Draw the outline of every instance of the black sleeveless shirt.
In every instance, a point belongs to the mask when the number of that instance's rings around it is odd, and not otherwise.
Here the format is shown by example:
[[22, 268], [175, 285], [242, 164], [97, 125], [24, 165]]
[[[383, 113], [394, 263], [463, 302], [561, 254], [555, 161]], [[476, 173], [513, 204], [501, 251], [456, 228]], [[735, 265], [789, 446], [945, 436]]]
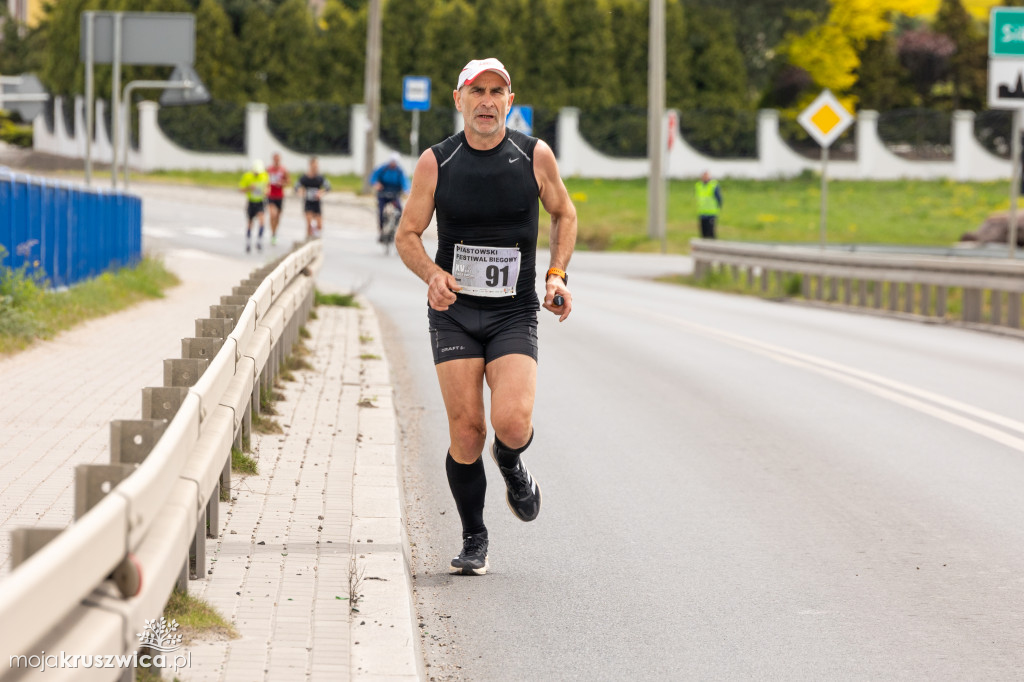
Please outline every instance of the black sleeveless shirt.
[[533, 154], [538, 139], [510, 129], [501, 143], [489, 151], [470, 148], [463, 131], [432, 147], [438, 166], [438, 177], [434, 196], [439, 242], [435, 263], [447, 272], [452, 272], [455, 244], [490, 247], [518, 247], [521, 254], [521, 265], [514, 297], [493, 298], [458, 293], [458, 302], [479, 308], [537, 308], [540, 304], [535, 290], [539, 205], [539, 190], [533, 170]]

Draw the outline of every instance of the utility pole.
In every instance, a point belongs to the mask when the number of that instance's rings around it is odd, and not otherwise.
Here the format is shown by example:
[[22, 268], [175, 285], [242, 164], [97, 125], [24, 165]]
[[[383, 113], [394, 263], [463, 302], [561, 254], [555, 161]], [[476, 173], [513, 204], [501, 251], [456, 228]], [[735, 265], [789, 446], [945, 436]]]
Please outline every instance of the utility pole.
[[369, 6], [364, 91], [368, 124], [366, 132], [363, 177], [363, 194], [371, 192], [369, 182], [375, 166], [375, 146], [379, 135], [380, 113], [381, 53], [381, 0], [370, 0]]
[[664, 168], [663, 122], [665, 106], [665, 0], [650, 0], [649, 48], [648, 99], [648, 150], [649, 160], [648, 203], [648, 238], [661, 240], [662, 252], [666, 252], [666, 212]]

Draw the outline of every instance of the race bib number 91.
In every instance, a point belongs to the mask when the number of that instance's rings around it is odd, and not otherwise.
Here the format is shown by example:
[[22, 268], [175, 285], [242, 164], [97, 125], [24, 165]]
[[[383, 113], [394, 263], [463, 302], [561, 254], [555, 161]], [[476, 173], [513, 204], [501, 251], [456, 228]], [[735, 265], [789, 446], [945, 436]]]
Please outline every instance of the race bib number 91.
[[521, 257], [519, 249], [515, 247], [505, 248], [469, 246], [462, 244], [455, 244], [452, 274], [462, 288], [460, 292], [472, 295], [486, 297], [497, 297], [514, 296], [520, 269]]

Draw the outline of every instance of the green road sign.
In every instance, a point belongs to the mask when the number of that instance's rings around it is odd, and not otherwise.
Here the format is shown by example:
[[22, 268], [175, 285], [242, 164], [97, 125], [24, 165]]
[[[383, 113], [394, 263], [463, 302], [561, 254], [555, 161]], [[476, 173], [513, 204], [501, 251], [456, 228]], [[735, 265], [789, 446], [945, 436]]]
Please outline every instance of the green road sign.
[[1017, 57], [1024, 58], [1024, 8], [997, 7], [991, 10], [990, 19], [990, 26], [989, 55], [993, 57]]

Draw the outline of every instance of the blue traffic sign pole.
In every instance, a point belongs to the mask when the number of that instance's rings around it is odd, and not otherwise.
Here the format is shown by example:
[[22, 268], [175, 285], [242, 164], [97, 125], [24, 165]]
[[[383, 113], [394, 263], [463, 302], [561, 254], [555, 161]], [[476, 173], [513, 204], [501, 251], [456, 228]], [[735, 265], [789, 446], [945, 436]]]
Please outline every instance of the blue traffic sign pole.
[[403, 110], [412, 111], [412, 127], [410, 135], [411, 153], [414, 165], [418, 154], [419, 132], [420, 122], [419, 113], [430, 109], [431, 78], [422, 76], [404, 76], [403, 81]]

